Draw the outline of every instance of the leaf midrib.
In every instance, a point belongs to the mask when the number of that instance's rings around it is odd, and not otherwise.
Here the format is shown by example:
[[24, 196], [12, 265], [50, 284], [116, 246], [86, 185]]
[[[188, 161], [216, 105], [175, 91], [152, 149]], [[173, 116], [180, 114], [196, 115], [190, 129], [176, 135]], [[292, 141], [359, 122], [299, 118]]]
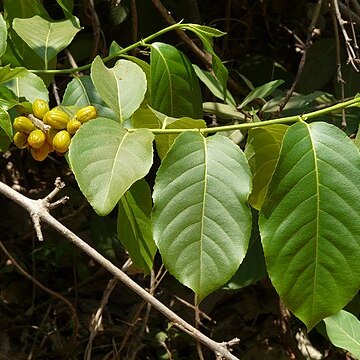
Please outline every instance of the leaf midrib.
[[168, 74], [169, 82], [169, 86], [170, 104], [170, 112], [171, 110], [170, 116], [173, 116], [173, 91], [171, 77], [171, 73], [165, 58], [161, 52], [156, 48], [155, 48], [162, 60], [163, 60], [164, 64], [165, 67], [167, 71], [165, 72]]
[[203, 292], [202, 291], [202, 285], [203, 263], [203, 252], [204, 230], [204, 224], [205, 214], [206, 204], [207, 182], [207, 173], [208, 169], [207, 164], [208, 159], [206, 139], [201, 135], [203, 143], [204, 153], [204, 188], [203, 195], [202, 208], [201, 219], [200, 240], [200, 264], [199, 269], [200, 267], [199, 282], [199, 293]]
[[320, 188], [319, 177], [318, 162], [316, 149], [313, 137], [312, 138], [311, 130], [309, 124], [305, 123], [307, 129], [309, 134], [310, 142], [311, 140], [312, 151], [314, 159], [314, 170], [316, 182], [316, 224], [315, 247], [315, 257], [313, 285], [311, 312], [313, 315], [315, 304], [315, 297], [317, 285], [318, 258], [319, 246], [319, 234], [320, 212]]
[[106, 192], [106, 197], [103, 198], [106, 199], [109, 197], [110, 189], [112, 189], [113, 188], [112, 183], [114, 177], [115, 169], [115, 165], [117, 162], [118, 156], [121, 148], [127, 136], [130, 135], [128, 132], [126, 132], [121, 140], [115, 155], [111, 171], [110, 172], [110, 176]]

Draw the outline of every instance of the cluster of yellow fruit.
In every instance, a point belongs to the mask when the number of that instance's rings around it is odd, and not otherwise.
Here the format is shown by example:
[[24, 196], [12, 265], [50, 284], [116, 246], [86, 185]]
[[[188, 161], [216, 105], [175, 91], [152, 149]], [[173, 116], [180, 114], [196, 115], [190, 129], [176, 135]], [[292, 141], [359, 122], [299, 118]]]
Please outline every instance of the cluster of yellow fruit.
[[79, 109], [73, 117], [64, 111], [58, 108], [54, 108], [50, 110], [48, 103], [42, 99], [38, 99], [33, 102], [32, 107], [33, 114], [28, 116], [19, 116], [14, 119], [13, 125], [15, 132], [13, 140], [15, 145], [19, 148], [29, 148], [33, 157], [36, 161], [43, 161], [51, 151], [56, 151], [57, 154], [62, 155], [68, 150], [72, 137], [82, 124], [97, 117], [97, 112], [95, 106], [87, 106]]

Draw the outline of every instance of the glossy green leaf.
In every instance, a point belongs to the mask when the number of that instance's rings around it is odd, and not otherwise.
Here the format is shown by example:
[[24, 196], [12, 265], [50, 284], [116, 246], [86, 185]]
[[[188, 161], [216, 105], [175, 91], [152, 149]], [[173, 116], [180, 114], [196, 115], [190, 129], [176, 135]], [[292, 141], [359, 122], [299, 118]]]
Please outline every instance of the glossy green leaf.
[[300, 123], [291, 126], [285, 133], [278, 163], [269, 185], [267, 195], [261, 209], [259, 224], [269, 276], [275, 288], [288, 308], [311, 329], [324, 318], [333, 315], [345, 306], [358, 291], [360, 287], [360, 203], [360, 153], [350, 139], [336, 127], [323, 122], [315, 122], [310, 124]]
[[154, 205], [152, 220], [155, 241], [160, 251], [164, 264], [171, 274], [194, 291], [199, 302], [228, 281], [238, 268], [244, 257], [248, 246], [251, 230], [251, 213], [246, 201], [251, 190], [251, 173], [243, 153], [232, 141], [220, 135], [212, 136], [206, 139], [198, 132], [186, 132], [179, 136], [162, 162], [157, 174], [153, 195]]
[[157, 42], [152, 44], [150, 61], [151, 69], [151, 107], [160, 112], [172, 117], [180, 118], [186, 116], [193, 118], [202, 118], [202, 98], [200, 88], [197, 77], [190, 62], [185, 55], [174, 47], [167, 44]]
[[198, 77], [207, 87], [210, 90], [213, 95], [222, 100], [225, 100], [227, 104], [233, 107], [234, 108], [236, 108], [236, 102], [231, 94], [227, 89], [226, 92], [226, 99], [224, 95], [224, 90], [222, 86], [222, 85], [217, 78], [215, 78], [211, 72], [200, 69], [197, 65], [193, 64], [193, 67]]
[[48, 95], [48, 91], [42, 79], [38, 76], [26, 70], [26, 75], [21, 74], [21, 76], [13, 79], [3, 84], [13, 91], [17, 97], [25, 97], [28, 101], [32, 102], [36, 99], [42, 99], [48, 101], [49, 99]]
[[152, 203], [151, 194], [149, 186], [144, 179], [134, 183], [128, 191], [123, 196], [119, 202], [119, 206], [117, 226], [119, 239], [129, 254], [131, 259], [136, 267], [144, 271], [145, 274], [149, 274], [152, 268], [154, 256], [157, 250], [152, 234], [152, 230], [150, 216], [152, 208]]
[[81, 107], [91, 105], [95, 106], [100, 117], [104, 117], [116, 120], [117, 116], [115, 112], [105, 104], [96, 90], [89, 75], [79, 77], [75, 77], [67, 86], [62, 100], [62, 106], [79, 106]]
[[355, 356], [360, 359], [360, 321], [352, 314], [346, 311], [342, 310], [336, 314], [330, 317], [324, 319], [327, 334], [331, 342], [336, 346], [345, 349]]
[[260, 210], [266, 194], [267, 188], [279, 157], [283, 137], [288, 127], [287, 125], [279, 124], [249, 129], [248, 138], [245, 150], [245, 154], [248, 160], [253, 176], [253, 190], [249, 198], [249, 202], [255, 209]]
[[270, 95], [274, 90], [282, 84], [284, 83], [284, 80], [275, 80], [268, 83], [262, 85], [252, 90], [246, 97], [239, 106], [240, 109], [244, 108], [244, 107], [252, 101], [256, 99], [261, 99], [265, 98]]
[[[177, 118], [169, 117], [153, 109], [151, 109], [153, 113], [159, 121], [161, 128], [174, 129], [185, 129], [202, 128], [206, 128], [206, 124], [204, 120], [198, 120], [187, 117]], [[164, 134], [155, 136], [156, 148], [159, 155], [162, 160], [168, 151], [171, 147], [175, 140], [180, 134]]]
[[69, 45], [77, 33], [80, 29], [74, 26], [71, 20], [67, 20], [55, 22], [51, 22], [44, 19], [39, 16], [33, 16], [35, 17], [25, 19], [15, 18], [13, 22], [13, 28], [23, 41], [25, 41], [30, 48], [39, 56], [43, 59], [45, 68], [46, 69], [49, 61], [55, 57], [58, 53]]
[[127, 60], [121, 60], [117, 61], [114, 67], [110, 69], [106, 67], [100, 57], [96, 57], [92, 64], [91, 71], [91, 78], [98, 93], [105, 102], [116, 114], [121, 123], [130, 118], [136, 109], [138, 109], [144, 98], [146, 91], [147, 85], [145, 73], [143, 71], [137, 64]]
[[12, 125], [10, 117], [7, 111], [1, 108], [0, 109], [0, 128], [2, 128], [7, 136], [10, 138], [8, 139], [12, 139], [13, 133]]
[[73, 137], [69, 150], [68, 158], [76, 179], [81, 190], [91, 205], [99, 215], [106, 215], [111, 212], [121, 198], [134, 182], [144, 177], [148, 172], [152, 164], [153, 152], [152, 145], [153, 135], [150, 131], [143, 129], [130, 133], [122, 126], [115, 121], [103, 118], [98, 118], [84, 124]]
[[0, 14], [0, 57], [5, 53], [7, 45], [7, 25], [2, 14]]

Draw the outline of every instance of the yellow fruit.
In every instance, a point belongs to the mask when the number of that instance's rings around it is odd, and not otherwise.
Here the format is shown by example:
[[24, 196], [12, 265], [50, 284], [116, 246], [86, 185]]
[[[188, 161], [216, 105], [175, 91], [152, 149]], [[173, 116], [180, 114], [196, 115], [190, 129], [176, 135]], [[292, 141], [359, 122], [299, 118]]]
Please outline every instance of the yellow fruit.
[[75, 134], [78, 129], [79, 129], [82, 124], [79, 120], [75, 119], [71, 119], [67, 124], [67, 131], [71, 134]]
[[95, 107], [93, 106], [87, 106], [82, 108], [77, 111], [75, 116], [77, 120], [78, 120], [82, 123], [84, 123], [92, 119], [95, 119], [97, 116], [97, 112]]
[[19, 116], [14, 119], [13, 126], [16, 131], [20, 132], [29, 133], [34, 130], [35, 130], [35, 126], [31, 121], [30, 119], [24, 116]]
[[13, 138], [14, 144], [20, 149], [25, 148], [27, 147], [27, 143], [28, 135], [27, 133], [20, 132], [16, 132]]
[[64, 153], [68, 150], [71, 140], [71, 136], [69, 132], [65, 130], [61, 130], [63, 131], [60, 131], [54, 136], [52, 144], [55, 150], [56, 151], [60, 153]]
[[29, 134], [29, 135], [27, 140], [29, 145], [33, 148], [41, 148], [44, 144], [46, 140], [46, 136], [44, 132], [42, 130], [38, 129], [34, 130]]
[[46, 139], [48, 143], [52, 145], [53, 139], [55, 135], [60, 131], [53, 128], [49, 128], [51, 129], [46, 132]]
[[33, 103], [32, 105], [32, 109], [34, 116], [42, 120], [44, 115], [50, 110], [48, 103], [44, 100], [40, 99], [36, 99]]
[[44, 123], [49, 125], [53, 128], [59, 130], [61, 130], [66, 129], [67, 125], [70, 119], [70, 116], [63, 111], [55, 108], [45, 113], [45, 114], [43, 118]]
[[43, 161], [52, 150], [53, 152], [51, 145], [50, 145], [46, 142], [39, 148], [31, 148], [30, 150], [32, 155], [35, 160], [39, 161]]

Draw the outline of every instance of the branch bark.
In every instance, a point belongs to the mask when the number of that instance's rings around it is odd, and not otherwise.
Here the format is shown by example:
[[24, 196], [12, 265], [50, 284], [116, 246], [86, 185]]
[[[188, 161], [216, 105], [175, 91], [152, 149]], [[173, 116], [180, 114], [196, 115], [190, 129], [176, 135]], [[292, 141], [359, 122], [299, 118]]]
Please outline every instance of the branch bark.
[[[211, 339], [192, 326], [167, 307], [135, 282], [120, 269], [108, 260], [79, 237], [62, 224], [49, 213], [51, 205], [49, 197], [36, 200], [30, 199], [16, 191], [4, 183], [0, 181], [0, 193], [13, 201], [28, 211], [32, 218], [37, 218], [51, 227], [61, 234], [113, 275], [169, 319], [176, 327], [202, 343], [214, 352], [218, 358], [223, 358], [229, 360], [240, 360], [228, 350], [228, 346], [234, 343], [233, 340], [228, 343], [219, 343]], [[58, 181], [57, 187], [61, 186]]]

